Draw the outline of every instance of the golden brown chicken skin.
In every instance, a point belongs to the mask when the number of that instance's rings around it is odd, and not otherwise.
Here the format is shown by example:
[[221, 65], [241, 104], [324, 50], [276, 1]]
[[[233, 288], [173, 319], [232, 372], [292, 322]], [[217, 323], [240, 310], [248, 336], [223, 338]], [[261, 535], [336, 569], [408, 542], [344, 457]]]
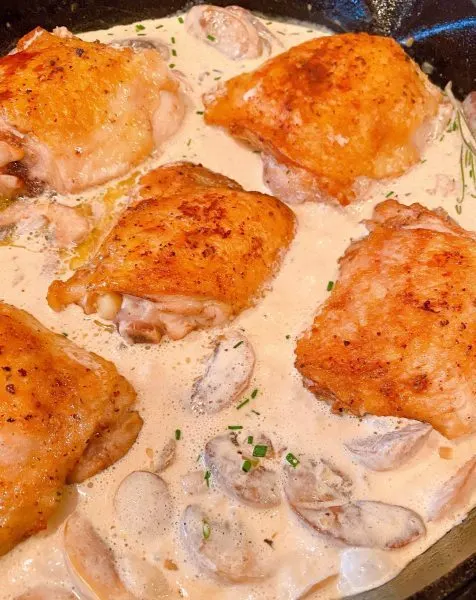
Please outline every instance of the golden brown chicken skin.
[[178, 92], [178, 86], [158, 52], [150, 49], [113, 48], [99, 42], [89, 43], [73, 36], [62, 27], [52, 34], [38, 27], [19, 41], [14, 53], [0, 58], [0, 188], [6, 194], [9, 185], [14, 195], [26, 180], [45, 183], [61, 193], [76, 192], [123, 174], [147, 156], [177, 129], [184, 112], [183, 101]]
[[364, 239], [352, 244], [341, 259], [339, 280], [310, 330], [297, 342], [296, 365], [309, 389], [321, 398], [330, 401], [335, 411], [348, 411], [356, 415], [370, 414], [411, 418], [427, 422], [450, 439], [476, 431], [476, 258], [476, 236], [460, 227], [441, 209], [431, 211], [417, 204], [407, 207], [395, 201], [385, 201], [376, 207], [373, 218], [368, 224], [371, 233]]
[[236, 182], [202, 167], [187, 163], [178, 163], [156, 169], [142, 178], [140, 192], [143, 199], [127, 209], [104, 241], [97, 254], [85, 268], [79, 269], [67, 282], [55, 281], [49, 288], [48, 301], [52, 309], [59, 310], [72, 303], [80, 304], [86, 313], [98, 312], [102, 316], [117, 322], [120, 334], [131, 342], [157, 342], [164, 333], [175, 339], [181, 338], [193, 329], [220, 325], [254, 303], [275, 272], [294, 235], [295, 220], [293, 212], [278, 200], [268, 195], [243, 190]]
[[363, 195], [370, 181], [398, 176], [419, 161], [422, 149], [438, 121], [437, 116], [444, 97], [393, 39], [359, 33], [337, 35], [310, 40], [271, 59], [253, 72], [238, 75], [204, 97], [206, 123], [225, 127], [232, 135], [245, 140], [262, 152], [265, 180], [275, 195], [286, 202], [295, 203], [307, 200], [338, 201], [345, 206]]
[[45, 528], [60, 499], [65, 482], [80, 482], [112, 464], [126, 453], [135, 440], [142, 426], [139, 414], [131, 409], [135, 401], [135, 392], [125, 378], [119, 375], [113, 364], [77, 346], [63, 336], [52, 333], [29, 314], [8, 304], [0, 303], [0, 555], [5, 553], [22, 540]]

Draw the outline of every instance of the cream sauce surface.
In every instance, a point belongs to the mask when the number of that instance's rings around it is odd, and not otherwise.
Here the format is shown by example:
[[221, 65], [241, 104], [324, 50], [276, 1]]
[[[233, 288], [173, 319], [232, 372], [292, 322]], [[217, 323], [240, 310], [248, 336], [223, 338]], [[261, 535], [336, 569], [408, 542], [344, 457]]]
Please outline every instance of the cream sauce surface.
[[[328, 297], [327, 283], [337, 279], [338, 259], [352, 240], [366, 235], [361, 220], [370, 217], [374, 205], [389, 195], [404, 203], [420, 202], [431, 208], [442, 206], [466, 228], [476, 230], [476, 211], [470, 210], [475, 198], [468, 196], [457, 215], [455, 198], [460, 194], [459, 154], [461, 139], [458, 130], [446, 133], [428, 148], [423, 161], [400, 179], [377, 185], [369, 200], [346, 209], [310, 203], [293, 207], [298, 219], [297, 235], [269, 292], [255, 307], [242, 313], [229, 327], [243, 331], [254, 347], [257, 361], [249, 388], [243, 398], [258, 390], [248, 404], [237, 410], [238, 403], [216, 414], [196, 417], [186, 405], [194, 379], [203, 372], [203, 360], [211, 353], [210, 344], [220, 331], [198, 331], [177, 342], [163, 341], [158, 346], [128, 345], [95, 316], [87, 316], [76, 306], [55, 314], [45, 301], [48, 285], [59, 274], [66, 276], [69, 257], [45, 248], [44, 231], [30, 235], [28, 223], [13, 245], [0, 246], [0, 267], [2, 274], [2, 299], [28, 311], [53, 330], [64, 333], [77, 343], [113, 361], [136, 388], [144, 427], [137, 442], [121, 461], [86, 483], [69, 488], [62, 506], [46, 532], [34, 536], [0, 559], [0, 600], [10, 600], [36, 584], [48, 584], [73, 589], [74, 582], [66, 566], [62, 548], [62, 522], [75, 507], [88, 517], [118, 558], [130, 553], [161, 568], [174, 594], [194, 600], [296, 600], [316, 586], [310, 597], [328, 599], [374, 587], [394, 577], [402, 568], [463, 519], [476, 500], [475, 495], [437, 523], [428, 522], [426, 536], [402, 549], [390, 551], [352, 549], [310, 531], [290, 510], [285, 501], [278, 507], [264, 510], [243, 505], [224, 494], [213, 479], [194, 497], [184, 493], [180, 479], [189, 472], [206, 473], [202, 455], [207, 440], [226, 431], [229, 425], [243, 425], [245, 432], [262, 432], [270, 437], [276, 449], [330, 460], [353, 479], [355, 498], [389, 502], [413, 509], [426, 520], [429, 497], [475, 453], [475, 436], [450, 442], [434, 431], [418, 454], [400, 468], [386, 472], [371, 472], [354, 460], [342, 443], [354, 438], [392, 430], [398, 422], [388, 418], [337, 416], [307, 391], [293, 366], [295, 340], [311, 323], [318, 307]], [[200, 96], [221, 80], [254, 68], [266, 58], [234, 62], [186, 33], [183, 21], [176, 16], [81, 35], [84, 39], [105, 41], [133, 37], [163, 41], [172, 52], [168, 62], [186, 75], [188, 104], [186, 119], [177, 135], [142, 167], [141, 171], [176, 159], [197, 162], [235, 179], [248, 190], [268, 191], [263, 183], [260, 156], [221, 131], [204, 126]], [[180, 532], [181, 515], [188, 504], [195, 503], [241, 520], [248, 532], [255, 556], [269, 568], [270, 576], [252, 583], [230, 584], [211, 578], [194, 563]], [[134, 470], [155, 470], [160, 453], [178, 428], [182, 437], [176, 444], [176, 461], [161, 474], [169, 487], [173, 501], [172, 517], [163, 534], [153, 541], [127, 535], [118, 525], [113, 505], [115, 491], [124, 477]], [[312, 26], [266, 21], [285, 48], [329, 32]], [[65, 204], [91, 203], [101, 208], [108, 185], [77, 197], [57, 198]], [[351, 576], [339, 576], [341, 559], [356, 566]], [[452, 447], [452, 459], [440, 457], [440, 447]], [[177, 570], [166, 569], [173, 561]], [[273, 548], [263, 541], [273, 539]]]

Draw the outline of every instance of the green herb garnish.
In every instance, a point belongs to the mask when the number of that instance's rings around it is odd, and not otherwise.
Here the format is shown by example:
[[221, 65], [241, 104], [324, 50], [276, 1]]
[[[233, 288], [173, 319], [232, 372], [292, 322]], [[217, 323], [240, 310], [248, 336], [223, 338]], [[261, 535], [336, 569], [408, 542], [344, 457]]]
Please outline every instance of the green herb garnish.
[[174, 49], [173, 48], [171, 52], [174, 57], [178, 56], [177, 55], [177, 51]]
[[136, 24], [135, 27], [136, 32], [142, 31], [145, 30], [145, 26], [141, 24]]
[[184, 23], [184, 19], [182, 17], [178, 17], [178, 21], [181, 25], [182, 24]]
[[252, 391], [251, 396], [252, 399], [256, 398], [256, 397], [258, 393], [258, 389], [256, 388]]
[[203, 523], [202, 529], [203, 533], [203, 538], [206, 540], [208, 540], [211, 534], [211, 530], [210, 526], [208, 522], [204, 520]]
[[216, 39], [213, 35], [208, 34], [210, 35], [207, 35], [207, 39], [213, 42], [217, 40]]
[[327, 291], [329, 292], [333, 289], [334, 285], [334, 281], [329, 281], [327, 285]]
[[237, 408], [237, 410], [241, 409], [242, 407], [249, 403], [250, 399], [248, 398], [247, 398], [239, 404], [236, 408]]
[[253, 457], [256, 457], [261, 458], [265, 457], [268, 449], [269, 448], [265, 445], [256, 445], [253, 450]]
[[247, 441], [248, 444], [253, 444], [253, 436], [248, 436]]
[[204, 478], [206, 482], [208, 488], [209, 486], [210, 488], [210, 482], [211, 472], [208, 470], [207, 470], [204, 475]]
[[248, 472], [251, 470], [252, 464], [250, 460], [245, 460], [242, 465], [242, 470], [247, 473]]
[[300, 461], [299, 460], [294, 454], [290, 453], [289, 452], [286, 456], [286, 460], [289, 464], [295, 468], [299, 465]]
[[232, 347], [235, 349], [237, 348], [245, 342], [242, 341], [244, 340], [240, 341]]
[[388, 198], [392, 196], [393, 194], [394, 196], [394, 191], [391, 191], [387, 193], [385, 197]]
[[243, 429], [243, 426], [239, 425], [229, 425], [228, 428], [230, 430], [239, 430]]
[[177, 441], [181, 439], [181, 431], [180, 429], [176, 429], [175, 432], [175, 438]]

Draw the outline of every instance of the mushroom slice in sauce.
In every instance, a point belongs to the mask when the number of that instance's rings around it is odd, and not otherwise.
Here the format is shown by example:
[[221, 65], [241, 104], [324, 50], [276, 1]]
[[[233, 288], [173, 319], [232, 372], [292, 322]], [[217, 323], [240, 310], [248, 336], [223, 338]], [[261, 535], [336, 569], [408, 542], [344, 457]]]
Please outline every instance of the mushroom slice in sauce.
[[447, 481], [441, 487], [431, 500], [428, 512], [428, 517], [430, 521], [435, 521], [446, 515], [456, 505], [464, 500], [465, 496], [470, 493], [471, 489], [476, 485], [476, 455], [470, 459]]
[[347, 448], [365, 467], [377, 471], [383, 471], [397, 468], [414, 456], [421, 448], [431, 432], [433, 428], [428, 424], [416, 422], [394, 431], [380, 435], [374, 435], [364, 438], [355, 439], [345, 444]]
[[[253, 443], [248, 443], [248, 434], [232, 432], [233, 433], [218, 436], [209, 441], [205, 447], [204, 458], [206, 466], [211, 472], [212, 480], [217, 482], [224, 490], [246, 503], [259, 508], [266, 508], [279, 505], [281, 501], [278, 474], [269, 467], [271, 460], [274, 456], [274, 451], [271, 441], [263, 434], [253, 435]], [[266, 453], [264, 457], [257, 458], [252, 456], [256, 446], [266, 446]], [[251, 463], [248, 471], [243, 470], [244, 461]]]
[[333, 505], [346, 502], [350, 497], [352, 490], [352, 482], [346, 475], [324, 460], [317, 460], [307, 457], [302, 457], [297, 468], [287, 464], [284, 466], [285, 480], [285, 493], [291, 506], [295, 511], [299, 508], [313, 508], [329, 504]]
[[170, 522], [172, 503], [167, 485], [161, 477], [154, 473], [146, 471], [134, 471], [125, 478], [118, 487], [114, 499], [114, 506], [117, 519], [122, 530], [137, 541], [147, 542], [156, 539], [164, 533]]
[[109, 45], [112, 47], [117, 48], [130, 47], [138, 51], [151, 49], [159, 52], [164, 61], [168, 61], [170, 57], [170, 51], [168, 45], [161, 41], [150, 39], [145, 40], [136, 38], [126, 38], [112, 41]]
[[248, 16], [229, 9], [209, 5], [193, 6], [186, 16], [185, 23], [188, 32], [197, 38], [214, 47], [220, 52], [233, 60], [259, 58], [263, 52], [263, 43], [259, 32]]
[[265, 577], [268, 573], [260, 567], [258, 557], [255, 553], [255, 547], [247, 538], [244, 525], [235, 518], [215, 518], [203, 510], [197, 505], [190, 505], [185, 509], [182, 519], [182, 532], [185, 545], [199, 568], [224, 580], [237, 583], [251, 581]]
[[218, 412], [233, 402], [248, 386], [253, 370], [255, 362], [255, 357], [253, 349], [247, 338], [239, 332], [231, 331], [221, 337], [216, 343], [213, 354], [207, 363], [204, 375], [195, 381], [191, 392], [190, 405], [193, 411], [199, 414], [208, 414]]
[[57, 588], [42, 586], [29, 590], [20, 596], [16, 596], [14, 600], [77, 600], [77, 597], [70, 592], [60, 588], [56, 587]]
[[320, 533], [337, 539], [349, 545], [375, 548], [392, 549], [403, 547], [419, 538], [427, 532], [425, 526], [419, 515], [412, 510], [399, 506], [373, 501], [359, 501], [340, 505], [315, 508], [294, 507], [297, 514], [309, 525]]
[[176, 449], [177, 445], [175, 439], [172, 438], [167, 441], [162, 450], [159, 456], [158, 461], [156, 467], [156, 472], [159, 473], [165, 470], [174, 462], [176, 455]]
[[103, 541], [98, 535], [88, 520], [73, 512], [66, 522], [64, 530], [64, 546], [67, 564], [75, 585], [79, 590], [83, 594], [88, 598], [92, 597], [98, 600], [134, 600], [134, 596], [125, 588], [117, 573], [112, 555]]
[[118, 558], [117, 563], [117, 567], [122, 580], [126, 586], [134, 595], [139, 600], [164, 600], [170, 598], [178, 598], [178, 595], [172, 591], [163, 573], [160, 568], [133, 554], [125, 554]]

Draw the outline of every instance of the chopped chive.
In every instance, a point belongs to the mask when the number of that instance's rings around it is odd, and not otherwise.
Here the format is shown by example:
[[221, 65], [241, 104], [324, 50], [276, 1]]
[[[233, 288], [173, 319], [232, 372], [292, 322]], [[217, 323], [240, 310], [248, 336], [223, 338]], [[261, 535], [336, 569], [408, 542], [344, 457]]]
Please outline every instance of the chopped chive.
[[176, 66], [175, 63], [170, 63], [169, 66], [170, 69], [172, 69]]
[[252, 399], [256, 398], [256, 397], [258, 393], [258, 389], [256, 388], [252, 391], [251, 396]]
[[171, 51], [172, 55], [176, 57], [177, 55], [177, 51], [175, 49], [171, 49], [173, 50]]
[[334, 285], [334, 282], [333, 281], [329, 281], [327, 285], [327, 291], [329, 292], [333, 289]]
[[210, 35], [207, 35], [207, 39], [213, 42], [217, 40], [216, 39], [213, 35], [208, 34]]
[[181, 439], [181, 431], [180, 429], [176, 429], [175, 432], [175, 438], [177, 441]]
[[191, 144], [192, 140], [190, 137], [187, 142], [187, 143], [188, 148]]
[[253, 409], [252, 409], [251, 413], [252, 412], [257, 415], [260, 416], [261, 413]]
[[250, 400], [251, 399], [247, 398], [236, 407], [237, 409], [238, 410], [242, 408], [242, 407], [248, 403], [249, 403]]
[[253, 450], [253, 457], [257, 457], [261, 458], [266, 456], [267, 451], [268, 447], [265, 445], [256, 445]]
[[179, 23], [182, 24], [184, 23], [184, 19], [181, 17], [179, 17], [178, 20]]
[[209, 539], [209, 538], [211, 534], [211, 530], [210, 526], [208, 522], [204, 520], [203, 523], [202, 532], [203, 530], [203, 537], [205, 540]]
[[251, 470], [252, 464], [250, 460], [245, 460], [242, 465], [242, 469], [244, 472], [248, 472]]
[[243, 429], [243, 426], [239, 425], [229, 425], [228, 428], [230, 430], [239, 430]]
[[218, 77], [214, 77], [215, 82], [216, 81], [221, 79], [221, 76], [216, 76]]
[[136, 24], [135, 27], [136, 32], [143, 31], [145, 28], [145, 26], [141, 24]]
[[388, 198], [393, 195], [394, 195], [394, 191], [391, 191], [387, 193], [385, 197]]
[[240, 341], [236, 344], [232, 347], [235, 349], [237, 348], [244, 343], [242, 339], [241, 341]]
[[64, 337], [68, 337], [68, 333], [66, 332], [62, 332], [62, 334]]
[[204, 475], [204, 478], [206, 482], [208, 488], [209, 486], [210, 488], [210, 482], [211, 472], [208, 470], [207, 470]]
[[247, 441], [248, 444], [253, 444], [253, 436], [248, 436]]
[[165, 25], [161, 24], [155, 27], [156, 29], [160, 29], [164, 27], [164, 26]]
[[204, 111], [196, 111], [196, 114], [201, 115], [205, 114], [204, 113]]
[[175, 38], [173, 35], [171, 38], [171, 41], [174, 45], [176, 42]]
[[286, 459], [289, 464], [295, 468], [299, 465], [300, 462], [298, 458], [291, 453], [289, 453], [286, 455]]

